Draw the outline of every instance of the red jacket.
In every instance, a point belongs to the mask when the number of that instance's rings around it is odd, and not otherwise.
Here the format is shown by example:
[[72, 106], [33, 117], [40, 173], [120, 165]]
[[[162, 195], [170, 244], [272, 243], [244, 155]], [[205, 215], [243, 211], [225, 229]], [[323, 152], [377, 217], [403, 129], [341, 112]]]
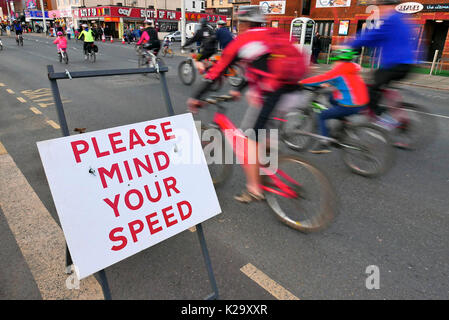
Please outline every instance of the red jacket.
[[[292, 80], [289, 76], [293, 73], [296, 75], [303, 75], [306, 71], [305, 63], [302, 62], [304, 56], [300, 50], [290, 42], [288, 34], [276, 28], [254, 28], [240, 35], [230, 42], [223, 52], [221, 58], [217, 64], [211, 68], [206, 76], [207, 79], [214, 80], [224, 73], [227, 67], [237, 61], [241, 61], [246, 68], [246, 78], [250, 86], [256, 87], [259, 91], [266, 92], [272, 92], [287, 84], [295, 84], [299, 79]], [[295, 64], [294, 69], [290, 72], [286, 72], [286, 64], [290, 57], [294, 57]]]

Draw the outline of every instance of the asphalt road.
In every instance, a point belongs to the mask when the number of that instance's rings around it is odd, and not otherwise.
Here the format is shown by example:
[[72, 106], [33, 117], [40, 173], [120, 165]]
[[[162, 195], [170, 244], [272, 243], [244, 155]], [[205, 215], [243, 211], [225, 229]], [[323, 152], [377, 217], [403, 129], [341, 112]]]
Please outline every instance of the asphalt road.
[[[448, 164], [449, 126], [448, 92], [408, 86], [410, 91], [405, 99], [427, 106], [438, 128], [438, 133], [433, 143], [424, 149], [411, 152], [396, 150], [396, 165], [384, 176], [374, 179], [367, 179], [350, 173], [336, 151], [328, 155], [303, 155], [319, 166], [332, 181], [339, 199], [338, 215], [329, 229], [313, 234], [303, 234], [282, 225], [264, 203], [244, 205], [233, 200], [233, 195], [245, 187], [241, 168], [235, 168], [232, 179], [217, 191], [223, 213], [205, 222], [203, 226], [221, 299], [276, 299], [272, 293], [242, 272], [242, 267], [251, 264], [275, 283], [300, 299], [449, 299], [449, 258], [447, 245], [449, 241], [449, 217], [448, 212], [449, 168]], [[24, 47], [18, 47], [12, 38], [1, 37], [5, 48], [0, 54], [0, 109], [0, 140], [54, 219], [59, 222], [35, 142], [61, 137], [61, 131], [52, 127], [58, 120], [49, 89], [46, 66], [52, 63], [56, 71], [128, 68], [136, 67], [137, 60], [132, 46], [100, 42], [97, 63], [91, 64], [83, 61], [81, 44], [69, 43], [69, 66], [58, 64], [55, 46], [47, 38], [26, 36]], [[202, 299], [211, 292], [196, 233], [186, 231], [108, 268], [106, 272], [114, 299]], [[135, 76], [66, 80], [59, 82], [69, 128], [84, 127], [91, 131], [165, 117], [166, 113], [160, 85], [153, 76]], [[0, 240], [7, 245], [1, 249], [0, 281], [6, 283], [0, 293], [2, 299], [39, 298], [39, 292], [6, 224], [0, 221]], [[167, 76], [170, 93], [176, 113], [183, 113], [191, 88], [181, 84], [177, 76], [177, 67], [182, 57], [165, 58], [170, 69]], [[365, 284], [367, 277], [366, 268], [372, 265], [378, 266], [380, 271], [380, 289], [368, 290]], [[245, 111], [245, 102], [238, 102], [230, 108], [229, 116], [238, 124]]]

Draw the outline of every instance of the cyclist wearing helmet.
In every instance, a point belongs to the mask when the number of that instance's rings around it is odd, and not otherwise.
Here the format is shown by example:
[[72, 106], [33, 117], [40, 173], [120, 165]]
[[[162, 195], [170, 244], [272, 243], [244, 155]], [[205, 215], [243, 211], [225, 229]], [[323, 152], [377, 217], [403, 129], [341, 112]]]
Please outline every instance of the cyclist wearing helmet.
[[[368, 104], [369, 98], [368, 91], [365, 82], [359, 74], [361, 67], [352, 61], [356, 52], [351, 49], [340, 49], [336, 51], [336, 56], [330, 59], [337, 60], [333, 69], [323, 74], [305, 79], [299, 82], [305, 86], [320, 86], [326, 83], [336, 88], [330, 98], [330, 104], [333, 106], [327, 110], [323, 111], [319, 114], [319, 127], [321, 135], [328, 137], [328, 132], [325, 121], [329, 119], [336, 119], [358, 113], [361, 110]], [[317, 144], [318, 145], [309, 152], [316, 153], [329, 153], [330, 151], [328, 142], [324, 140]]]
[[85, 56], [85, 60], [87, 60], [88, 57], [87, 54], [89, 50], [93, 50], [94, 41], [94, 37], [93, 33], [91, 29], [89, 29], [87, 24], [83, 24], [82, 27], [83, 27], [83, 31], [79, 34], [78, 39], [80, 39], [83, 37], [84, 37], [83, 42], [84, 40], [84, 44], [83, 47]]
[[208, 24], [206, 18], [201, 18], [200, 23], [201, 27], [195, 34], [192, 38], [187, 41], [182, 48], [183, 49], [193, 43], [197, 42], [201, 43], [200, 49], [200, 53], [196, 64], [197, 68], [201, 73], [204, 72], [205, 66], [201, 61], [208, 59], [212, 56], [217, 52], [217, 41], [215, 33], [212, 27]]
[[67, 39], [64, 37], [63, 32], [59, 31], [57, 33], [57, 37], [54, 41], [54, 42], [52, 43], [57, 45], [58, 54], [60, 54], [60, 49], [65, 51], [67, 48]]
[[[400, 0], [383, 0], [379, 2], [381, 11], [383, 23], [379, 26], [377, 25], [363, 33], [358, 35], [355, 40], [349, 43], [349, 46], [353, 48], [370, 47], [376, 47], [381, 48], [380, 67], [374, 74], [374, 82], [370, 89], [370, 107], [379, 117], [383, 111], [378, 105], [381, 94], [381, 89], [392, 81], [404, 79], [410, 71], [415, 59], [414, 52], [416, 45], [412, 39], [412, 26], [407, 20], [407, 15], [394, 11], [394, 5], [399, 4]], [[388, 124], [395, 120], [385, 114], [378, 118], [382, 122]]]
[[147, 50], [152, 50], [156, 53], [154, 54], [157, 55], [161, 47], [161, 43], [158, 37], [158, 33], [154, 27], [152, 21], [146, 19], [145, 24], [145, 28], [141, 35], [140, 39], [137, 43], [137, 45], [143, 45], [143, 47]]
[[216, 38], [219, 44], [220, 48], [220, 49], [224, 50], [229, 43], [229, 42], [233, 40], [233, 36], [232, 34], [226, 26], [226, 22], [224, 20], [220, 20], [217, 24]]
[[229, 92], [236, 98], [240, 97], [240, 93], [247, 84], [249, 89], [247, 94], [249, 105], [243, 122], [247, 125], [242, 125], [243, 129], [251, 129], [255, 136], [248, 135], [247, 153], [249, 159], [256, 159], [255, 163], [245, 163], [243, 167], [246, 177], [246, 190], [234, 198], [241, 202], [250, 202], [254, 200], [262, 200], [264, 196], [260, 186], [259, 163], [258, 150], [259, 146], [258, 141], [265, 145], [265, 141], [259, 141], [259, 130], [267, 128], [271, 115], [276, 108], [283, 107], [279, 105], [282, 100], [293, 94], [298, 95], [298, 82], [306, 72], [306, 60], [303, 54], [290, 40], [288, 34], [277, 28], [261, 27], [266, 21], [259, 5], [239, 6], [238, 17], [240, 34], [232, 41], [228, 45], [223, 52], [220, 60], [209, 70], [200, 86], [194, 93], [187, 103], [191, 112], [196, 112], [196, 108], [202, 105], [200, 99], [219, 78], [227, 68], [236, 62], [241, 61], [246, 70], [245, 76], [247, 81], [240, 86], [240, 91]]

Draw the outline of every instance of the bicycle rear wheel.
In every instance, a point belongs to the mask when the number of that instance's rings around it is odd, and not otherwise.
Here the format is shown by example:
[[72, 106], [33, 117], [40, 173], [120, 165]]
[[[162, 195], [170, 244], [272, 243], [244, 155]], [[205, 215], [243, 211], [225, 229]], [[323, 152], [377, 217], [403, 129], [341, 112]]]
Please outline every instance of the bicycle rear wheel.
[[394, 146], [404, 149], [413, 150], [423, 147], [429, 144], [436, 135], [437, 125], [432, 116], [428, 115], [429, 111], [424, 107], [408, 103], [402, 103], [400, 107], [392, 108], [394, 107], [387, 107], [388, 113], [396, 120], [400, 123], [391, 133]]
[[191, 85], [195, 80], [196, 76], [196, 72], [192, 62], [190, 60], [186, 60], [186, 61], [181, 62], [178, 68], [178, 75], [180, 79], [184, 85]]
[[[335, 195], [332, 187], [326, 176], [316, 167], [310, 163], [299, 157], [287, 155], [279, 157], [278, 165], [274, 175], [266, 175], [262, 177], [262, 183], [265, 190], [265, 196], [268, 204], [275, 213], [281, 222], [292, 228], [306, 233], [318, 231], [328, 226], [333, 219], [336, 206]], [[285, 194], [286, 186], [294, 193], [289, 196]], [[278, 177], [282, 183], [276, 183]]]
[[392, 166], [394, 158], [394, 152], [388, 134], [386, 130], [376, 125], [367, 123], [359, 124], [346, 124], [342, 130], [344, 135], [340, 142], [344, 145], [342, 149], [343, 153], [343, 161], [349, 168], [353, 172], [362, 176], [369, 177], [373, 177], [378, 176], [384, 173]]

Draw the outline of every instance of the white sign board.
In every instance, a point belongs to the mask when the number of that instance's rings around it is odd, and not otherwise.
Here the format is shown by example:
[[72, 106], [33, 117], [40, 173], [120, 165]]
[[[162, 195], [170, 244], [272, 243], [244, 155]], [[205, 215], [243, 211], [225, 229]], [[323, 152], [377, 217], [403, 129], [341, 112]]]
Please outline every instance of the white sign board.
[[317, 0], [316, 3], [316, 8], [321, 8], [340, 7], [350, 7], [351, 3], [351, 0]]
[[259, 4], [264, 14], [272, 15], [275, 14], [285, 14], [285, 9], [286, 1], [260, 1]]
[[201, 146], [197, 131], [191, 113], [50, 140], [37, 143], [40, 155], [58, 214], [74, 264], [80, 279], [88, 276], [219, 214], [221, 210]]

